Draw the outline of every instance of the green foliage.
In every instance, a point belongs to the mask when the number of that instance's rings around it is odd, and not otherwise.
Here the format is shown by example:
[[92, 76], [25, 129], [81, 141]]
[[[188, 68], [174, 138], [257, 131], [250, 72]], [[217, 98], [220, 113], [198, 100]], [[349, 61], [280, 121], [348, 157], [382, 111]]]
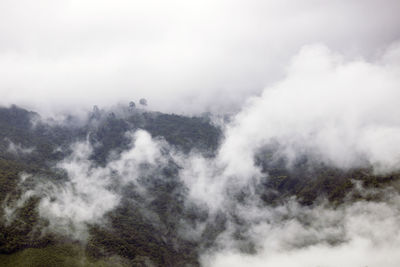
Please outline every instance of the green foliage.
[[85, 266], [90, 267], [98, 267], [129, 266], [125, 260], [114, 256], [107, 259], [97, 260], [86, 255], [82, 246], [78, 244], [66, 244], [62, 245], [51, 245], [44, 248], [29, 248], [19, 252], [9, 255], [0, 255], [0, 266], [25, 267], [55, 267], [53, 266], [62, 267], [81, 267]]
[[156, 114], [144, 113], [145, 122], [143, 128], [151, 133], [155, 137], [161, 136], [169, 143], [178, 147], [184, 151], [187, 152], [194, 148], [207, 151], [213, 151], [217, 149], [221, 133], [219, 129], [209, 123], [210, 122], [204, 118], [198, 117], [188, 117], [171, 114]]
[[[275, 204], [280, 203], [288, 197], [295, 196], [302, 205], [311, 205], [320, 199], [328, 199], [331, 203], [338, 204], [342, 203], [349, 197], [353, 197], [354, 201], [356, 196], [360, 199], [362, 197], [357, 195], [348, 196], [354, 187], [357, 180], [365, 189], [382, 187], [390, 185], [394, 182], [400, 180], [400, 174], [378, 175], [374, 174], [372, 169], [357, 169], [343, 170], [325, 165], [321, 163], [304, 158], [293, 166], [287, 167], [285, 160], [271, 161], [258, 161], [262, 168], [263, 172], [268, 173], [262, 188], [259, 190], [262, 198], [267, 204]], [[370, 196], [369, 200], [379, 200], [380, 195]]]

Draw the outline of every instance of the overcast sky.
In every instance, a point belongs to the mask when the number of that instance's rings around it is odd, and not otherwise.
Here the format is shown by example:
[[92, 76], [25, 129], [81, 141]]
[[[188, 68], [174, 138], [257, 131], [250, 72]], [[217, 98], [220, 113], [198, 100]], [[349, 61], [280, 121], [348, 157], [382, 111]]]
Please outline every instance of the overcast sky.
[[58, 111], [82, 108], [90, 108], [95, 104], [102, 106], [112, 105], [119, 101], [126, 102], [144, 97], [148, 99], [149, 108], [168, 112], [199, 113], [210, 110], [217, 111], [232, 111], [241, 106], [248, 96], [261, 94], [262, 90], [282, 78], [291, 58], [299, 52], [304, 45], [321, 44], [349, 59], [363, 58], [372, 62], [387, 46], [392, 45], [400, 36], [400, 0], [300, 0], [207, 0], [197, 1], [179, 0], [159, 1], [155, 0], [131, 1], [115, 0], [59, 1], [1, 0], [0, 5], [0, 104], [8, 105], [13, 103], [40, 111]]

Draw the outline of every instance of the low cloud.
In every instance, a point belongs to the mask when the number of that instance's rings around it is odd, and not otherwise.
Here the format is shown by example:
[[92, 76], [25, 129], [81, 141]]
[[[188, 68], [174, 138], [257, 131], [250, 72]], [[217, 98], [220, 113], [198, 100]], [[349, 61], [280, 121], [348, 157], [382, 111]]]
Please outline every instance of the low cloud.
[[[202, 265], [207, 266], [280, 266], [284, 267], [333, 266], [397, 266], [400, 258], [397, 252], [400, 247], [399, 229], [400, 217], [399, 203], [400, 197], [397, 193], [386, 192], [388, 197], [384, 202], [373, 202], [361, 201], [353, 203], [347, 203], [335, 208], [325, 204], [309, 207], [300, 206], [293, 199], [284, 205], [275, 208], [267, 207], [246, 206], [241, 208], [238, 213], [245, 222], [246, 228], [242, 233], [242, 240], [233, 237], [234, 226], [220, 236], [217, 246], [202, 256]], [[254, 249], [251, 253], [243, 253], [243, 240], [251, 243]]]
[[[105, 214], [117, 207], [121, 199], [120, 193], [123, 186], [130, 184], [136, 184], [141, 175], [144, 175], [147, 169], [155, 168], [156, 164], [162, 164], [161, 151], [161, 144], [153, 140], [147, 132], [141, 130], [126, 134], [131, 138], [132, 142], [129, 149], [123, 152], [114, 159], [110, 160], [105, 167], [97, 166], [90, 158], [93, 152], [91, 144], [87, 141], [75, 143], [71, 146], [72, 154], [57, 164], [56, 167], [64, 171], [67, 177], [67, 181], [51, 181], [51, 178], [31, 177], [36, 183], [35, 188], [27, 191], [11, 206], [7, 207], [7, 213], [11, 215], [12, 211], [22, 206], [26, 200], [33, 196], [39, 197], [40, 201], [38, 207], [40, 216], [48, 220], [50, 230], [63, 234], [67, 234], [76, 239], [84, 241], [87, 237], [87, 224], [103, 223]], [[24, 174], [20, 186], [22, 186], [26, 178]]]
[[[190, 200], [206, 206], [212, 214], [223, 213], [226, 218], [227, 229], [219, 235], [215, 244], [201, 256], [203, 266], [392, 266], [396, 266], [400, 260], [397, 252], [400, 247], [400, 241], [398, 237], [400, 218], [400, 195], [392, 189], [384, 189], [385, 198], [381, 201], [366, 201], [346, 202], [336, 207], [324, 201], [309, 207], [302, 206], [293, 198], [280, 206], [273, 207], [261, 202], [254, 192], [259, 185], [259, 178], [268, 179], [268, 173], [262, 173], [254, 159], [264, 148], [273, 147], [277, 156], [288, 160], [288, 169], [300, 156], [306, 156], [314, 162], [320, 162], [343, 170], [372, 167], [376, 173], [387, 173], [399, 171], [400, 161], [400, 101], [400, 64], [393, 58], [398, 54], [399, 46], [394, 44], [373, 62], [363, 59], [349, 60], [322, 45], [305, 46], [292, 61], [283, 80], [265, 89], [261, 97], [253, 97], [226, 127], [224, 139], [215, 158], [207, 159], [197, 155], [181, 159], [181, 178], [188, 188]], [[362, 195], [370, 193], [357, 182], [354, 188]], [[239, 201], [237, 197], [241, 190], [247, 190], [247, 198]]]
[[189, 188], [189, 198], [207, 205], [211, 209], [220, 209], [224, 202], [229, 202], [228, 191], [231, 195], [245, 188], [254, 191], [260, 178], [267, 176], [255, 162], [255, 158], [264, 148], [273, 147], [275, 151], [275, 156], [287, 159], [288, 167], [300, 157], [305, 156], [312, 160], [345, 170], [353, 168], [368, 168], [372, 166], [377, 173], [387, 173], [399, 170], [400, 162], [400, 66], [398, 62], [387, 60], [398, 51], [399, 46], [393, 46], [381, 55], [374, 63], [361, 59], [348, 61], [341, 55], [330, 50], [323, 45], [305, 46], [293, 60], [287, 71], [286, 77], [271, 87], [266, 88], [261, 96], [251, 98], [231, 122], [225, 125], [224, 138], [215, 158], [205, 158], [200, 155], [193, 154], [189, 157], [176, 157], [176, 161], [183, 167], [180, 173], [182, 180]]
[[17, 155], [29, 154], [33, 152], [36, 149], [32, 147], [23, 147], [21, 144], [12, 142], [12, 141], [7, 139], [4, 141], [8, 141], [7, 152]]
[[[224, 214], [226, 230], [219, 235], [215, 244], [200, 256], [204, 266], [241, 266], [245, 265], [264, 266], [395, 266], [400, 260], [396, 253], [400, 246], [397, 226], [400, 222], [400, 196], [389, 189], [383, 193], [388, 197], [379, 202], [357, 201], [333, 207], [327, 203], [317, 203], [309, 207], [300, 206], [295, 199], [287, 199], [284, 205], [273, 207], [261, 202], [255, 192], [262, 179], [268, 179], [268, 173], [263, 173], [254, 158], [267, 147], [275, 147], [277, 156], [288, 159], [288, 167], [300, 157], [305, 155], [312, 160], [345, 170], [353, 168], [373, 168], [376, 173], [386, 173], [399, 171], [400, 161], [400, 111], [399, 107], [400, 91], [400, 66], [397, 60], [393, 60], [399, 53], [399, 46], [394, 44], [373, 61], [361, 58], [349, 60], [323, 45], [305, 46], [293, 59], [282, 80], [265, 89], [261, 95], [249, 99], [241, 110], [224, 128], [224, 138], [214, 157], [207, 157], [195, 152], [186, 155], [174, 150], [162, 141], [152, 139], [148, 133], [141, 130], [129, 135], [132, 140], [128, 150], [111, 156], [105, 166], [98, 166], [91, 160], [92, 148], [88, 142], [75, 143], [71, 148], [72, 154], [56, 166], [66, 172], [68, 178], [67, 182], [53, 183], [40, 181], [35, 189], [25, 193], [21, 199], [36, 195], [41, 197], [39, 212], [42, 217], [48, 219], [52, 230], [71, 233], [75, 238], [85, 239], [87, 224], [102, 222], [105, 214], [117, 207], [120, 202], [120, 189], [129, 184], [135, 185], [146, 201], [152, 198], [137, 180], [148, 174], [148, 179], [156, 179], [152, 171], [173, 161], [178, 165], [179, 177], [186, 187], [183, 196], [187, 207], [199, 207], [199, 212], [205, 210], [203, 218], [188, 225], [182, 218], [181, 236], [197, 241], [202, 238], [208, 222], [214, 223], [218, 214]], [[243, 191], [247, 197], [239, 201], [237, 196]], [[355, 190], [364, 190], [357, 184]], [[12, 209], [7, 215], [12, 217]]]
[[398, 46], [394, 46], [386, 52], [378, 60], [371, 62], [361, 59], [348, 61], [342, 56], [321, 45], [305, 46], [292, 61], [283, 80], [264, 90], [263, 95], [251, 99], [227, 129], [225, 142], [221, 148], [219, 155], [235, 173], [247, 173], [254, 168], [253, 158], [256, 152], [264, 146], [278, 144], [283, 155], [293, 161], [300, 155], [306, 154], [336, 167], [348, 168], [372, 165], [377, 172], [387, 172], [399, 170], [400, 162], [400, 111], [399, 107], [400, 91], [400, 66], [398, 62], [387, 60], [387, 55], [396, 53]]
[[[71, 145], [71, 154], [56, 165], [66, 176], [59, 179], [22, 175], [18, 188], [26, 191], [16, 200], [6, 199], [3, 209], [8, 223], [12, 223], [18, 210], [32, 197], [39, 197], [38, 214], [49, 221], [48, 229], [84, 241], [87, 237], [87, 224], [104, 223], [106, 214], [120, 205], [124, 187], [132, 185], [145, 203], [153, 198], [139, 180], [156, 179], [159, 169], [173, 163], [173, 175], [177, 172], [184, 188], [180, 184], [173, 190], [182, 190], [178, 202], [201, 213], [201, 218], [182, 218], [179, 234], [194, 242], [203, 238], [209, 224], [218, 223], [217, 218], [221, 213], [224, 221], [217, 241], [199, 257], [203, 266], [327, 266], [397, 266], [400, 261], [400, 208], [400, 195], [391, 189], [377, 189], [387, 197], [380, 201], [358, 201], [334, 206], [322, 201], [308, 207], [300, 205], [296, 199], [285, 199], [286, 203], [273, 207], [261, 202], [256, 191], [268, 176], [255, 161], [256, 155], [263, 161], [263, 150], [273, 147], [273, 158], [285, 158], [288, 168], [303, 155], [312, 161], [343, 170], [355, 168], [372, 168], [377, 175], [400, 171], [400, 86], [399, 1], [357, 0], [341, 0], [335, 1], [307, 0], [300, 3], [285, 0], [249, 1], [205, 0], [197, 3], [177, 0], [167, 1], [80, 1], [72, 0], [57, 4], [47, 0], [18, 2], [6, 0], [0, 2], [0, 83], [1, 105], [15, 104], [35, 109], [45, 116], [57, 114], [52, 123], [57, 125], [65, 113], [73, 113], [98, 105], [105, 110], [119, 102], [137, 101], [144, 96], [148, 101], [147, 109], [190, 114], [212, 111], [214, 115], [233, 114], [229, 123], [223, 122], [224, 136], [214, 158], [194, 152], [185, 155], [142, 130], [127, 134], [132, 141], [126, 151], [112, 153], [103, 167], [92, 161], [93, 147], [87, 140]], [[32, 153], [34, 149], [9, 141], [7, 152], [20, 155]], [[155, 225], [161, 219], [149, 208], [147, 215]], [[87, 119], [81, 118], [69, 123], [84, 125]], [[365, 190], [357, 183], [355, 188], [362, 197]], [[238, 197], [243, 191], [247, 196], [239, 201]]]

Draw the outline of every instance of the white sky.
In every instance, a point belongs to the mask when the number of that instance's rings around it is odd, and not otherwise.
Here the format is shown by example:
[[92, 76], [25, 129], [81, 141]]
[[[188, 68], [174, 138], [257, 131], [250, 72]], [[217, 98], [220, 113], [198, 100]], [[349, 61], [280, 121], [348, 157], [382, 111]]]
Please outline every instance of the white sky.
[[143, 97], [147, 98], [151, 109], [173, 112], [194, 113], [208, 111], [230, 111], [239, 108], [248, 96], [261, 93], [263, 89], [281, 78], [290, 59], [305, 45], [322, 43], [332, 50], [350, 58], [364, 57], [371, 60], [384, 48], [399, 38], [400, 12], [400, 0], [305, 0], [301, 1], [291, 0], [210, 0], [196, 1], [180, 0], [160, 1], [156, 0], [130, 1], [117, 0], [57, 1], [1, 0], [0, 8], [0, 104], [7, 105], [13, 103], [40, 111], [58, 111], [90, 108], [95, 104], [102, 106], [112, 105], [119, 101], [126, 103]]

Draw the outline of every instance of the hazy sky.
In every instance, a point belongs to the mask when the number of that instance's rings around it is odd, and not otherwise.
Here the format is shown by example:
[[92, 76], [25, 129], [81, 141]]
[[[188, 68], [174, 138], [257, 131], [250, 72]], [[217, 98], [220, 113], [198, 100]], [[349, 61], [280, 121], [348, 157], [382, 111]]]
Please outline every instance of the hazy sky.
[[88, 108], [95, 104], [102, 106], [114, 104], [119, 101], [126, 102], [144, 97], [148, 99], [149, 108], [165, 111], [193, 113], [211, 110], [228, 111], [238, 108], [248, 96], [261, 93], [264, 88], [281, 79], [291, 58], [299, 52], [304, 45], [321, 44], [349, 59], [363, 58], [372, 61], [387, 47], [399, 38], [400, 12], [400, 1], [396, 0], [305, 0], [301, 1], [275, 0], [214, 0], [192, 1], [182, 0], [160, 1], [153, 0], [139, 1], [112, 0], [65, 1], [43, 0], [39, 1], [19, 0], [1, 0], [0, 5], [0, 104], [14, 103], [41, 111], [64, 110]]

